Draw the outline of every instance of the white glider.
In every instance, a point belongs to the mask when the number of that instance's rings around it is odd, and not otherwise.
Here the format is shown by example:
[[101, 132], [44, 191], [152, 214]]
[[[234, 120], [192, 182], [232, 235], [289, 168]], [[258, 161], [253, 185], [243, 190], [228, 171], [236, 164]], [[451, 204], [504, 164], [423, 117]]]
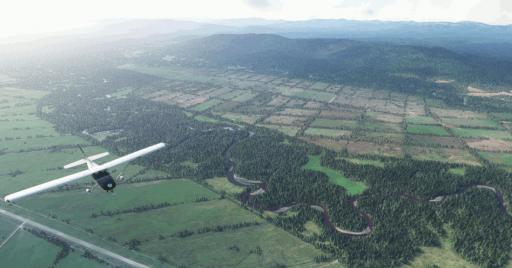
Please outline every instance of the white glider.
[[60, 178], [8, 195], [4, 197], [4, 202], [12, 202], [18, 199], [32, 195], [56, 187], [66, 184], [87, 176], [91, 175], [100, 187], [106, 191], [112, 191], [116, 185], [115, 181], [106, 169], [108, 169], [113, 167], [130, 161], [158, 150], [165, 147], [165, 143], [159, 143], [121, 157], [101, 165], [96, 164], [92, 161], [99, 159], [108, 155], [109, 153], [107, 152], [91, 156], [85, 158], [64, 166], [65, 169], [75, 167], [87, 163], [88, 169], [83, 171]]

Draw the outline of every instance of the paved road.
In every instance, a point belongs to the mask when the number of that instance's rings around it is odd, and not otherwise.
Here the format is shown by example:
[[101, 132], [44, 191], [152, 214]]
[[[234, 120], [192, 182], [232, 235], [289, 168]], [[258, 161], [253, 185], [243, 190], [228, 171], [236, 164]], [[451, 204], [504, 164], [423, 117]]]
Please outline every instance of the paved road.
[[77, 245], [81, 246], [97, 253], [98, 254], [109, 257], [115, 259], [132, 267], [143, 268], [149, 268], [149, 266], [142, 264], [127, 258], [103, 248], [97, 246], [87, 242], [66, 234], [54, 229], [38, 223], [18, 215], [12, 213], [2, 209], [0, 209], [0, 214], [20, 222], [24, 223], [24, 224], [40, 230], [54, 235], [60, 238]]

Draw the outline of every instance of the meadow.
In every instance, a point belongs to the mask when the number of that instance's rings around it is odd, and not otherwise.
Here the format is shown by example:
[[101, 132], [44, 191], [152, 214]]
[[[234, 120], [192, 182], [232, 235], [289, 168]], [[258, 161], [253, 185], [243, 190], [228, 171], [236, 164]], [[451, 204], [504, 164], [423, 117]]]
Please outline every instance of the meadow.
[[[223, 178], [209, 179], [203, 185], [190, 178], [167, 180], [153, 180], [165, 177], [165, 173], [129, 164], [111, 170], [114, 177], [122, 173], [126, 181], [120, 182], [114, 193], [109, 194], [96, 187], [91, 193], [85, 193], [86, 184], [91, 185], [92, 181], [86, 177], [71, 189], [62, 189], [33, 196], [19, 201], [15, 207], [4, 206], [10, 210], [124, 255], [154, 265], [163, 267], [185, 265], [189, 267], [221, 266], [226, 267], [266, 267], [279, 264], [316, 267], [313, 258], [324, 253], [263, 219], [259, 215], [244, 209], [236, 202], [218, 193], [225, 191], [229, 196], [238, 193], [240, 189]], [[31, 119], [26, 121], [2, 122], [1, 139], [9, 138], [13, 131], [23, 137], [33, 136], [25, 142], [1, 142], [0, 166], [5, 167], [0, 175], [0, 196], [71, 173], [81, 169], [61, 170], [63, 165], [83, 157], [74, 145], [82, 144], [87, 155], [107, 151], [101, 147], [92, 145], [87, 139], [57, 132], [52, 125], [36, 117], [36, 102], [45, 92], [13, 89], [2, 90], [2, 98], [10, 107], [1, 111], [2, 118]], [[51, 266], [61, 249], [21, 229], [0, 251], [3, 263], [12, 267], [34, 267], [37, 262], [45, 267]], [[56, 267], [104, 267], [101, 263], [82, 257], [81, 250], [71, 253], [57, 263]], [[18, 225], [0, 217], [0, 238], [6, 238]], [[30, 259], [14, 253], [21, 251], [32, 253]], [[21, 99], [31, 105], [17, 106]], [[192, 231], [194, 235], [182, 236], [185, 231]], [[113, 155], [101, 161], [113, 159]], [[38, 136], [40, 132], [45, 133], [44, 137]]]
[[330, 181], [335, 184], [341, 186], [346, 189], [348, 193], [352, 195], [356, 195], [362, 193], [366, 188], [365, 184], [361, 182], [352, 180], [346, 177], [339, 171], [326, 167], [322, 166], [320, 160], [322, 155], [310, 155], [308, 163], [303, 167], [306, 169], [321, 172], [328, 176]]

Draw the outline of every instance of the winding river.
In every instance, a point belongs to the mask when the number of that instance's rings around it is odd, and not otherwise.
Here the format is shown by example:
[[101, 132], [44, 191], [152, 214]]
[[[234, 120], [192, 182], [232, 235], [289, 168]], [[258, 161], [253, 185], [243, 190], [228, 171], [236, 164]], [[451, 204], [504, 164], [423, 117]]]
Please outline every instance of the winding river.
[[[264, 182], [259, 180], [250, 180], [237, 176], [235, 172], [236, 164], [230, 156], [230, 150], [237, 144], [234, 140], [224, 152], [224, 158], [227, 178], [232, 184], [244, 187], [248, 187], [256, 185], [260, 185], [259, 189], [250, 193], [249, 195], [244, 198], [248, 199], [252, 196], [264, 194], [267, 192], [266, 186]], [[322, 206], [314, 204], [305, 204], [323, 214], [323, 221], [324, 225], [340, 233], [353, 236], [362, 236], [371, 234], [374, 228], [371, 216], [358, 208], [358, 203], [359, 199], [354, 199], [351, 203], [352, 207], [357, 210], [360, 215], [366, 220], [367, 225], [363, 230], [359, 231], [348, 230], [335, 226], [332, 222], [327, 209]], [[504, 214], [508, 211], [503, 197], [503, 193], [491, 186], [480, 184], [473, 184], [475, 185], [464, 186], [462, 189], [452, 193], [438, 196], [426, 200], [413, 195], [404, 193], [399, 195], [417, 201], [427, 201], [431, 203], [440, 203], [448, 198], [458, 196], [472, 189], [488, 190], [494, 193], [500, 204], [500, 208]], [[301, 204], [290, 204], [279, 208], [266, 210], [279, 214], [284, 213]], [[250, 133], [247, 137], [251, 137]]]

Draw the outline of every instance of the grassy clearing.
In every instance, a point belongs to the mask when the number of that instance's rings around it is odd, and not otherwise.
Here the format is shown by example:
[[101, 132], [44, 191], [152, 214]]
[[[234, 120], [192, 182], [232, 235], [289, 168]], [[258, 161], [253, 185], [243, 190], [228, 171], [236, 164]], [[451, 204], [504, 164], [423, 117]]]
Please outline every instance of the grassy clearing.
[[217, 99], [211, 99], [207, 101], [197, 105], [192, 108], [192, 110], [200, 112], [206, 111], [207, 110], [222, 103], [222, 101]]
[[289, 96], [292, 96], [303, 99], [312, 100], [322, 102], [327, 102], [331, 100], [335, 95], [331, 93], [317, 91], [307, 90], [302, 90], [295, 92]]
[[366, 189], [366, 185], [364, 183], [357, 181], [353, 181], [346, 177], [340, 172], [338, 171], [321, 165], [321, 155], [309, 155], [309, 161], [303, 168], [316, 171], [321, 172], [328, 176], [331, 182], [337, 185], [341, 186], [346, 189], [348, 193], [352, 195], [356, 195], [362, 193]]
[[316, 118], [311, 124], [312, 127], [323, 128], [345, 129], [354, 129], [357, 127], [358, 123], [357, 121], [348, 120], [344, 120], [328, 119]]
[[351, 131], [341, 130], [332, 129], [316, 128], [308, 128], [304, 133], [305, 135], [312, 136], [317, 136], [332, 137], [336, 138], [337, 137], [349, 137], [351, 133]]
[[207, 179], [206, 182], [207, 184], [217, 191], [221, 192], [223, 191], [229, 194], [238, 194], [244, 191], [244, 189], [246, 188], [235, 185], [228, 181], [228, 179], [224, 177], [216, 177], [218, 178]]
[[[282, 263], [289, 266], [306, 263], [310, 266], [319, 266], [313, 262], [313, 257], [323, 253], [288, 233], [265, 222], [258, 216], [225, 199], [220, 199], [219, 195], [190, 180], [180, 179], [130, 184], [120, 184], [113, 195], [97, 189], [88, 195], [83, 189], [45, 193], [22, 200], [17, 204], [30, 211], [7, 207], [5, 209], [17, 210], [21, 214], [27, 214], [38, 221], [85, 240], [135, 259], [143, 259], [145, 263], [151, 263], [161, 255], [177, 266], [181, 264], [197, 267], [213, 266], [218, 267], [232, 266], [267, 267], [277, 263]], [[83, 156], [75, 149], [67, 149], [58, 151], [40, 150], [30, 152], [16, 153], [9, 152], [0, 156], [0, 166], [9, 168], [0, 172], [0, 195], [4, 195], [48, 180], [69, 174], [73, 171], [56, 169]], [[0, 249], [1, 263], [7, 267], [50, 267], [58, 250], [30, 236], [19, 243], [9, 243], [10, 250]], [[171, 237], [177, 232], [187, 229], [195, 230], [206, 227], [237, 224], [244, 222], [258, 222], [262, 224], [234, 231], [216, 232], [197, 235], [185, 238]], [[152, 178], [163, 175], [159, 171], [146, 170], [134, 164], [111, 170], [114, 175], [122, 171], [128, 181], [132, 174], [144, 171], [140, 178]], [[56, 267], [95, 267], [95, 263], [88, 263], [72, 253]], [[25, 107], [10, 108], [5, 112], [30, 117], [32, 121], [40, 120], [32, 116], [35, 110], [35, 105], [29, 109]], [[40, 142], [59, 145], [59, 140], [65, 144], [75, 142], [68, 136], [60, 136], [51, 128], [52, 133], [57, 135]], [[128, 250], [125, 243], [135, 239], [142, 242], [139, 250], [151, 258], [141, 256], [138, 251]], [[169, 202], [169, 206], [136, 213], [129, 209], [164, 203]], [[5, 232], [10, 233], [17, 225], [12, 226], [8, 223], [0, 222], [0, 238]], [[88, 154], [103, 152], [106, 150], [96, 146], [86, 146], [85, 149]], [[120, 212], [116, 215], [92, 217], [93, 213], [100, 215], [101, 211]], [[36, 135], [46, 128], [30, 128], [31, 135]], [[258, 245], [262, 248], [263, 256], [253, 253]], [[16, 149], [18, 145], [9, 142], [7, 149]], [[19, 169], [21, 174], [14, 176], [6, 174]], [[235, 244], [241, 249], [238, 253], [229, 248]], [[20, 91], [28, 96], [33, 92]], [[41, 215], [51, 215], [55, 220]], [[18, 253], [28, 253], [29, 257]], [[80, 183], [92, 181], [85, 179]], [[203, 198], [208, 201], [197, 202]], [[114, 241], [102, 240], [109, 238]], [[37, 126], [45, 127], [42, 123]]]
[[465, 168], [461, 167], [462, 168], [452, 168], [448, 170], [451, 173], [457, 175], [464, 176], [465, 172]]
[[512, 121], [512, 113], [491, 113], [492, 116], [497, 119], [503, 121]]
[[399, 124], [389, 123], [384, 123], [373, 121], [367, 121], [363, 123], [361, 127], [366, 130], [370, 131], [379, 132], [401, 132], [403, 127]]
[[306, 230], [306, 234], [309, 235], [321, 235], [322, 231], [322, 228], [317, 224], [313, 221], [307, 221], [304, 225], [304, 226]]
[[439, 126], [425, 125], [417, 125], [411, 124], [413, 125], [407, 125], [407, 132], [411, 134], [426, 135], [445, 136], [449, 136], [450, 134], [443, 128]]
[[417, 257], [411, 262], [402, 268], [417, 268], [436, 267], [432, 265], [436, 265], [443, 268], [447, 267], [454, 268], [476, 268], [479, 267], [465, 260], [461, 257], [455, 253], [454, 249], [448, 244], [450, 242], [444, 241], [441, 247], [425, 247], [421, 248], [422, 254]]

